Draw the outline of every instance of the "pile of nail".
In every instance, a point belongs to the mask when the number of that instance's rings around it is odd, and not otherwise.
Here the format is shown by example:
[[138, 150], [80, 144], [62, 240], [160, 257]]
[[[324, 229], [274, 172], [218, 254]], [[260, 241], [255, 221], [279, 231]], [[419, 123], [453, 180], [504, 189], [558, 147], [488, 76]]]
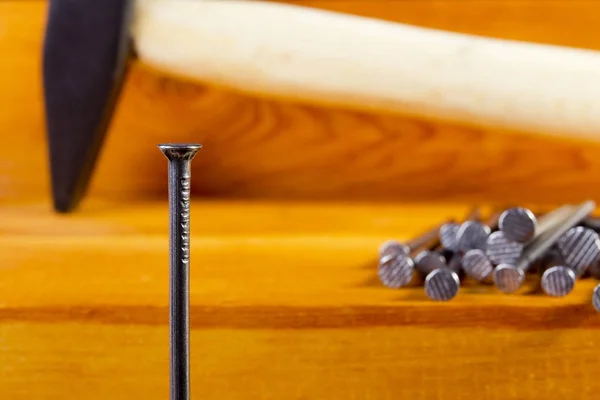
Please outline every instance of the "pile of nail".
[[[548, 296], [561, 297], [568, 295], [574, 288], [577, 279], [590, 277], [600, 279], [600, 220], [592, 217], [595, 207], [594, 201], [587, 201], [577, 205], [566, 205], [541, 213], [522, 207], [513, 207], [497, 211], [483, 221], [477, 209], [460, 223], [450, 220], [406, 243], [388, 239], [379, 249], [378, 276], [383, 285], [389, 288], [396, 289], [422, 283], [427, 297], [437, 301], [449, 301], [455, 297], [465, 279], [496, 286], [500, 293], [510, 294], [522, 291], [527, 275], [537, 277], [540, 289]], [[593, 290], [591, 302], [596, 310], [600, 312], [600, 284]]]

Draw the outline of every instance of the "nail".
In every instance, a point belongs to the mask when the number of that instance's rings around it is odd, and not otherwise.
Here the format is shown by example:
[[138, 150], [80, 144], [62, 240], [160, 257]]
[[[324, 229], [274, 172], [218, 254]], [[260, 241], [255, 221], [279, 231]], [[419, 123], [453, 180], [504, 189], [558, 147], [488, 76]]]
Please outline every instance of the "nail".
[[400, 254], [408, 254], [416, 249], [428, 247], [430, 248], [438, 245], [439, 241], [440, 229], [449, 223], [445, 223], [434, 227], [405, 243], [401, 243], [396, 240], [388, 240], [381, 245], [379, 249], [379, 256], [380, 262], [384, 262], [387, 258], [396, 256]]
[[578, 224], [594, 210], [596, 204], [592, 201], [587, 201], [573, 209], [565, 215], [561, 212], [553, 212], [543, 216], [552, 220], [544, 222], [549, 226], [543, 233], [537, 234], [526, 247], [518, 261], [514, 264], [501, 264], [496, 267], [493, 274], [494, 282], [500, 291], [507, 293], [512, 293], [517, 291], [523, 284], [525, 277], [525, 273], [534, 262], [542, 257], [545, 252], [555, 245], [562, 235], [571, 228]]
[[594, 288], [592, 298], [592, 303], [596, 311], [600, 312], [600, 284], [599, 284]]
[[557, 243], [557, 247], [565, 261], [566, 266], [574, 270], [576, 276], [581, 277], [592, 264], [597, 260], [600, 255], [600, 236], [595, 231], [581, 226], [577, 226], [570, 229], [564, 234], [560, 238]]
[[425, 276], [437, 269], [447, 267], [447, 260], [445, 256], [440, 252], [441, 246], [433, 250], [426, 250], [419, 253], [414, 257], [414, 261], [417, 269]]
[[[454, 222], [449, 222], [441, 226], [439, 235], [440, 237], [440, 242], [443, 248], [448, 251], [454, 252], [458, 252], [458, 232], [461, 226], [461, 224]], [[471, 220], [479, 220], [481, 215], [480, 207], [473, 207], [467, 214], [464, 220], [465, 222]]]
[[522, 243], [507, 238], [504, 231], [498, 230], [498, 231], [491, 233], [486, 240], [486, 248], [485, 253], [488, 258], [493, 264], [498, 265], [503, 263], [512, 264], [518, 260], [522, 253], [524, 246]]
[[537, 221], [533, 212], [526, 208], [520, 207], [514, 207], [506, 210], [500, 215], [499, 222], [499, 228], [507, 240], [520, 243], [525, 243], [534, 237]]
[[550, 211], [537, 216], [537, 221], [536, 232], [534, 237], [540, 235], [544, 232], [553, 227], [555, 222], [566, 216], [573, 211], [575, 207], [572, 205], [564, 205]]
[[576, 276], [573, 270], [565, 265], [564, 259], [560, 254], [557, 248], [553, 248], [543, 257], [542, 264], [543, 273], [541, 279], [541, 286], [543, 291], [548, 295], [554, 297], [563, 297], [570, 293], [574, 288], [576, 280]]
[[379, 250], [379, 256], [378, 275], [380, 280], [384, 286], [395, 289], [408, 285], [413, 280], [415, 273], [415, 263], [413, 259], [416, 255], [425, 250], [433, 248], [439, 245], [439, 230], [443, 224], [431, 229], [419, 236], [404, 244], [391, 240], [384, 243]]
[[399, 254], [404, 253], [410, 253], [410, 247], [395, 240], [388, 240], [381, 245], [378, 252], [379, 254], [379, 258], [380, 262], [381, 262], [389, 257], [393, 257]]
[[[539, 218], [539, 225], [537, 228], [538, 220], [530, 210], [518, 207], [515, 207], [507, 210], [500, 216], [499, 225], [501, 230], [491, 233], [487, 240], [486, 249], [486, 254], [491, 262], [496, 265], [503, 264], [513, 264], [517, 262], [525, 246], [535, 235], [539, 235], [552, 227], [552, 222], [561, 216], [565, 216], [567, 212], [571, 209], [570, 206], [564, 206]], [[529, 235], [526, 231], [534, 235], [528, 239], [521, 242]], [[530, 223], [526, 220], [530, 220], [532, 224], [532, 229], [526, 228]]]
[[492, 230], [496, 228], [498, 222], [499, 214], [495, 214], [485, 223], [475, 220], [465, 221], [460, 227], [457, 233], [457, 251], [464, 253], [472, 249], [485, 249], [488, 236], [491, 234]]
[[458, 245], [457, 234], [460, 227], [460, 224], [453, 222], [441, 225], [439, 234], [440, 242], [443, 248], [449, 251], [456, 252], [458, 249]]
[[[570, 206], [564, 206], [556, 210], [541, 217], [538, 224], [538, 220], [530, 210], [518, 207], [515, 207], [507, 210], [500, 216], [499, 223], [500, 230], [492, 233], [487, 239], [486, 248], [486, 254], [491, 262], [496, 265], [503, 264], [513, 264], [517, 262], [525, 246], [535, 235], [539, 235], [552, 227], [552, 222], [561, 216], [566, 215], [567, 211], [571, 209]], [[533, 235], [529, 238], [529, 232]]]
[[461, 252], [465, 252], [471, 249], [481, 249], [485, 248], [485, 242], [488, 236], [491, 232], [487, 227], [480, 222], [476, 221], [465, 221], [460, 227], [457, 233], [457, 251]]
[[190, 194], [191, 162], [201, 145], [197, 144], [160, 144], [159, 148], [168, 159], [169, 184], [170, 256], [170, 368], [171, 400], [190, 400], [189, 365], [189, 275], [190, 253]]
[[[435, 261], [423, 266], [417, 262], [417, 267], [421, 273], [426, 274], [424, 285], [425, 293], [430, 299], [438, 301], [449, 301], [457, 295], [460, 287], [460, 278], [459, 274], [461, 266], [462, 258], [461, 253], [453, 253], [447, 252], [443, 255], [438, 252], [430, 252]], [[441, 262], [432, 255], [438, 254], [443, 262]]]
[[462, 269], [465, 271], [466, 275], [475, 280], [481, 282], [485, 282], [490, 280], [494, 266], [488, 258], [483, 250], [479, 249], [473, 249], [466, 252], [462, 258]]
[[428, 274], [425, 280], [425, 293], [429, 299], [437, 301], [448, 301], [455, 297], [460, 287], [460, 281], [458, 274], [448, 268], [439, 268]]

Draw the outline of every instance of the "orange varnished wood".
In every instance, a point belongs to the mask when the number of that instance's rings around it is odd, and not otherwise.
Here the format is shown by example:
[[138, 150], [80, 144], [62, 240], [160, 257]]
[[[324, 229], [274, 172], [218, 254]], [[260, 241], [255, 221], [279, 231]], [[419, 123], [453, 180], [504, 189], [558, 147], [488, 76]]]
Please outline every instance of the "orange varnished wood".
[[[577, 201], [584, 197], [600, 198], [600, 186], [591, 184], [600, 178], [600, 149], [596, 146], [547, 140], [522, 134], [475, 130], [468, 127], [402, 117], [380, 116], [263, 100], [166, 79], [136, 65], [129, 78], [91, 187], [90, 196], [116, 200], [151, 199], [164, 194], [165, 162], [155, 146], [162, 141], [200, 141], [206, 146], [195, 162], [194, 186], [201, 195], [216, 198], [246, 198], [316, 200], [329, 199], [414, 201], [419, 200]], [[45, 12], [45, 1], [10, 1], [0, 3], [0, 53], [5, 55], [0, 62], [0, 130], [5, 141], [0, 149], [0, 198], [26, 200], [47, 199], [49, 191], [40, 78], [40, 48]], [[424, 25], [477, 33], [595, 48], [600, 42], [592, 31], [600, 26], [600, 13], [594, 13], [595, 2], [530, 2], [330, 1], [305, 3], [310, 5]]]
[[[466, 282], [455, 300], [443, 305], [426, 300], [421, 287], [395, 291], [380, 287], [375, 275], [375, 251], [382, 241], [391, 237], [405, 239], [449, 217], [461, 218], [474, 201], [551, 203], [600, 196], [600, 148], [570, 143], [401, 117], [379, 116], [265, 100], [166, 79], [135, 65], [128, 81], [88, 198], [81, 210], [71, 215], [54, 215], [50, 208], [40, 72], [40, 49], [46, 5], [45, 1], [0, 1], [0, 129], [3, 139], [0, 154], [0, 399], [150, 399], [168, 399], [168, 257], [166, 187], [166, 161], [156, 148], [157, 142], [196, 140], [206, 145], [194, 162], [194, 198], [212, 197], [215, 201], [192, 204], [192, 246], [191, 305], [192, 385], [194, 399], [596, 399], [600, 386], [595, 373], [600, 339], [600, 320], [589, 303], [594, 281], [581, 280], [570, 297], [555, 300], [535, 293], [531, 287], [519, 296], [502, 296], [491, 287]], [[300, 1], [295, 3], [420, 25], [499, 37], [600, 49], [600, 5], [590, 1], [336, 1]], [[344, 202], [318, 203], [310, 201], [334, 199]], [[269, 200], [254, 203], [228, 199]], [[388, 201], [415, 201], [396, 206]]]
[[[493, 288], [466, 282], [458, 296], [446, 305], [427, 301], [422, 289], [388, 290], [376, 281], [374, 254], [381, 241], [393, 236], [403, 240], [449, 217], [459, 218], [467, 211], [466, 207], [446, 205], [383, 206], [331, 204], [233, 203], [192, 203], [191, 287], [192, 383], [194, 396], [213, 399], [390, 398], [461, 399], [476, 395], [491, 399], [594, 398], [600, 386], [594, 374], [599, 343], [600, 320], [589, 303], [594, 281], [581, 280], [574, 293], [563, 299], [552, 299], [532, 292], [511, 296], [500, 295]], [[164, 202], [141, 204], [92, 203], [75, 216], [59, 217], [40, 204], [0, 207], [0, 219], [9, 223], [0, 234], [0, 350], [0, 398], [165, 399], [168, 391], [168, 267], [167, 214]]]

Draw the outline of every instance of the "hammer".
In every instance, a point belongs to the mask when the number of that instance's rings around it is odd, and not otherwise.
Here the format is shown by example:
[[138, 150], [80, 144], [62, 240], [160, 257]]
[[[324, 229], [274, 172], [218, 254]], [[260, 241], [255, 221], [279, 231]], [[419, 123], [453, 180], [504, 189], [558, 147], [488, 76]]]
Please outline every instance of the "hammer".
[[61, 213], [74, 210], [84, 195], [131, 60], [136, 60], [159, 73], [179, 79], [222, 87], [251, 95], [373, 112], [396, 113], [436, 119], [594, 141], [600, 140], [600, 52], [466, 35], [291, 5], [259, 1], [157, 0], [51, 0], [45, 36], [43, 64], [44, 89], [54, 208]]

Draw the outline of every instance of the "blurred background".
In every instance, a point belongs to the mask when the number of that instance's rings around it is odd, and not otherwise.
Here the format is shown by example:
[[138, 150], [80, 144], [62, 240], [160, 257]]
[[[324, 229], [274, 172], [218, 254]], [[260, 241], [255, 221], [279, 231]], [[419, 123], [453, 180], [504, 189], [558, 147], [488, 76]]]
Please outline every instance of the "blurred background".
[[[91, 186], [90, 197], [119, 201], [164, 198], [166, 173], [163, 157], [155, 148], [156, 143], [164, 141], [194, 141], [203, 143], [206, 150], [194, 161], [193, 190], [204, 197], [216, 198], [317, 200], [462, 201], [538, 202], [579, 201], [582, 196], [595, 198], [600, 190], [600, 186], [592, 184], [600, 172], [600, 160], [597, 146], [554, 140], [516, 132], [503, 134], [494, 131], [401, 116], [387, 116], [266, 100], [170, 79], [135, 65], [129, 76]], [[7, 140], [0, 150], [0, 191], [3, 200], [26, 201], [48, 201], [49, 173], [43, 117], [40, 64], [42, 38], [47, 1], [20, 1], [6, 0], [1, 2], [1, 61], [0, 127]], [[293, 1], [301, 5], [423, 26], [496, 37], [593, 49], [600, 47], [596, 36], [598, 12], [595, 1], [352, 1]]]

